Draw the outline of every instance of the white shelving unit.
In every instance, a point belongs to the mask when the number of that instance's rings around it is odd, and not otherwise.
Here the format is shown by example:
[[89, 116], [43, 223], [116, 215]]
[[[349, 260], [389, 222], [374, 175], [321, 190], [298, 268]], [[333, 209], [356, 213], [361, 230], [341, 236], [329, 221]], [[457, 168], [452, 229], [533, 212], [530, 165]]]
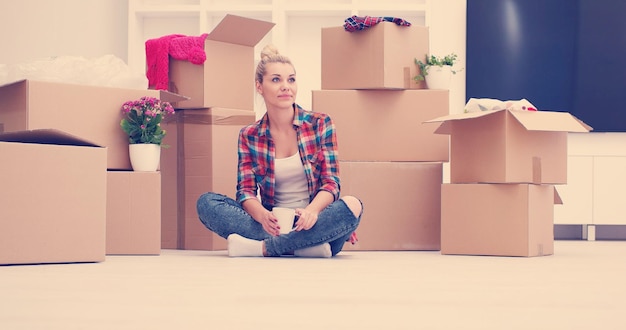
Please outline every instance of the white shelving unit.
[[[464, 67], [465, 51], [465, 26], [466, 0], [320, 0], [316, 1], [298, 0], [128, 0], [128, 64], [132, 71], [138, 74], [145, 72], [145, 40], [171, 34], [197, 35], [211, 31], [227, 13], [272, 22], [276, 24], [269, 34], [257, 45], [256, 54], [268, 43], [276, 45], [281, 52], [288, 55], [294, 63], [300, 77], [299, 84], [298, 103], [307, 108], [311, 108], [311, 91], [321, 88], [321, 27], [342, 26], [345, 19], [353, 15], [392, 16], [404, 18], [413, 24], [430, 26], [430, 46], [431, 52], [445, 53], [456, 52], [460, 59], [460, 66]], [[451, 90], [451, 111], [461, 111], [465, 102], [465, 80], [464, 71], [455, 76]]]

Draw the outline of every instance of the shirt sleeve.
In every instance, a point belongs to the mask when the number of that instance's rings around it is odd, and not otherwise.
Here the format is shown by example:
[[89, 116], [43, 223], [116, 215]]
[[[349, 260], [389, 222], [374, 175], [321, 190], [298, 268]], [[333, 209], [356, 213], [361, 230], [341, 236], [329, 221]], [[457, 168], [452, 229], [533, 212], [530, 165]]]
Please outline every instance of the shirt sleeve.
[[324, 159], [322, 163], [320, 179], [320, 190], [324, 190], [329, 192], [333, 195], [335, 200], [339, 199], [340, 187], [338, 153], [337, 139], [335, 126], [332, 120], [329, 116], [324, 116], [323, 123], [320, 127], [319, 131], [321, 143], [322, 152]]
[[253, 157], [251, 153], [252, 152], [245, 128], [240, 131], [238, 142], [238, 158], [237, 185], [236, 200], [240, 203], [251, 198], [257, 198], [257, 185], [253, 167], [254, 166]]

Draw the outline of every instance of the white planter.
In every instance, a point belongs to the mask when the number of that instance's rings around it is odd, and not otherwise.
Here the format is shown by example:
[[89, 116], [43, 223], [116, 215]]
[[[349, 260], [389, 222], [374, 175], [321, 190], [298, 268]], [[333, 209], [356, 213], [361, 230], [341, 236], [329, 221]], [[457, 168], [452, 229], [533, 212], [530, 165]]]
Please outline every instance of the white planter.
[[451, 66], [446, 65], [442, 66], [430, 66], [427, 71], [428, 73], [425, 77], [426, 84], [428, 89], [443, 89], [448, 90], [450, 85], [451, 77], [453, 73], [452, 72]]
[[131, 165], [134, 171], [145, 172], [153, 172], [159, 170], [160, 158], [161, 146], [157, 144], [129, 144], [129, 153]]

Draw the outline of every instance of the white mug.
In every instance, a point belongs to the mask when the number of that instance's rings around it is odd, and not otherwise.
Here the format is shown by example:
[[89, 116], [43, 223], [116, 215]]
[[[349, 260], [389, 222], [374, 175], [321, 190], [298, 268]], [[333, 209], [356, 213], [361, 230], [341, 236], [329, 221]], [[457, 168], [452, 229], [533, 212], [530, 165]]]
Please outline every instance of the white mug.
[[295, 216], [295, 209], [280, 207], [273, 207], [272, 212], [278, 220], [278, 224], [280, 228], [280, 234], [285, 234], [291, 232], [293, 227]]

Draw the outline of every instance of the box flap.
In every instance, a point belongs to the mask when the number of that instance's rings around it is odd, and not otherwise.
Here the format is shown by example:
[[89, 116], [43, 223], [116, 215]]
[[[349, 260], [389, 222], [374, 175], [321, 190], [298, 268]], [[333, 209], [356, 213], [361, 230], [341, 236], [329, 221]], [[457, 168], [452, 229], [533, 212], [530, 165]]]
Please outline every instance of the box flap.
[[190, 97], [185, 96], [181, 95], [168, 91], [164, 90], [160, 90], [160, 100], [171, 103], [177, 103], [175, 102], [185, 101], [190, 99]]
[[482, 117], [490, 115], [505, 110], [491, 110], [489, 111], [473, 112], [452, 114], [440, 117], [435, 118], [424, 122], [425, 123], [442, 123], [433, 133], [440, 134], [451, 134], [450, 123], [451, 121], [460, 120], [465, 120], [469, 119]]
[[563, 203], [561, 198], [555, 186], [554, 189], [554, 204], [562, 205]]
[[275, 23], [252, 19], [234, 15], [227, 14], [208, 36], [206, 39], [247, 46], [255, 46], [273, 27]]
[[0, 88], [4, 88], [4, 87], [16, 84], [24, 83], [28, 81], [27, 79], [18, 79], [20, 80], [9, 81], [5, 82], [1, 84], [0, 83]]
[[501, 110], [494, 110], [453, 114], [429, 120], [424, 123], [442, 123], [434, 132], [438, 134], [451, 134], [449, 122], [457, 120], [465, 120], [487, 116], [502, 111], [508, 111], [522, 125], [528, 130], [535, 131], [551, 131], [574, 132], [589, 132], [592, 128], [567, 112], [545, 111], [536, 111], [514, 110], [503, 109]]
[[512, 110], [508, 110], [527, 130], [538, 131], [552, 131], [575, 132], [588, 132], [591, 128], [567, 112], [545, 111], [534, 111]]
[[33, 143], [42, 144], [67, 145], [79, 146], [102, 147], [94, 143], [86, 140], [55, 129], [38, 129], [36, 130], [30, 130], [0, 133], [0, 141], [5, 142]]

